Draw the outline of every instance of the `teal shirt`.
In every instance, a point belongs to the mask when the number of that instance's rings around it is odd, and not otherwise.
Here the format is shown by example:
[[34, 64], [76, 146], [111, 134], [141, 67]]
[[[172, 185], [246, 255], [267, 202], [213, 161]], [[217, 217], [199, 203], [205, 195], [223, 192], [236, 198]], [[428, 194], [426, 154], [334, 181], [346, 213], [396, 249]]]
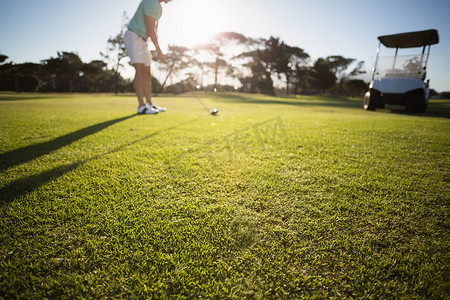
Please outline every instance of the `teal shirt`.
[[128, 29], [134, 32], [143, 38], [147, 39], [148, 35], [145, 20], [145, 15], [149, 16], [153, 18], [157, 21], [159, 20], [162, 14], [162, 8], [159, 0], [142, 0], [135, 14], [128, 25]]

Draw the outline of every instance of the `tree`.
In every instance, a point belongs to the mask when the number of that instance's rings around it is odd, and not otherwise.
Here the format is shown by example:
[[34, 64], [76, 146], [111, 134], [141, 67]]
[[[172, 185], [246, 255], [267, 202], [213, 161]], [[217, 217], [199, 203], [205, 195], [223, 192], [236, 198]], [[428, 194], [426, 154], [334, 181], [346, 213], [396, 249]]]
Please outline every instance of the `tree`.
[[101, 88], [104, 84], [106, 80], [105, 76], [106, 62], [99, 60], [95, 60], [83, 65], [82, 69], [84, 82], [85, 86], [85, 92], [99, 92], [102, 90]]
[[351, 65], [357, 60], [353, 58], [347, 58], [340, 56], [328, 56], [326, 60], [331, 64], [331, 69], [334, 73], [337, 79], [338, 83], [337, 95], [340, 95], [343, 89], [345, 82], [354, 77], [361, 74], [366, 73], [362, 68], [364, 64], [364, 61], [359, 61], [353, 69], [348, 70]]
[[[179, 73], [179, 72], [183, 70], [187, 70], [191, 67], [197, 63], [192, 54], [193, 50], [182, 46], [170, 45], [168, 51], [166, 54], [166, 64], [161, 64], [159, 69], [165, 69], [167, 73], [162, 84], [158, 84], [158, 88], [152, 84], [152, 88], [156, 95], [164, 90], [165, 87], [169, 78], [175, 74], [177, 78]], [[153, 56], [158, 57], [157, 55]], [[155, 60], [158, 61], [158, 59]]]
[[0, 65], [0, 91], [14, 91], [14, 70], [13, 72], [14, 65], [11, 63], [8, 63]]
[[310, 72], [311, 68], [305, 64], [297, 64], [295, 67], [293, 79], [294, 90], [294, 94], [298, 94], [301, 91], [307, 91], [309, 87], [309, 80]]
[[236, 57], [242, 61], [243, 61], [241, 73], [239, 80], [243, 86], [242, 90], [252, 93], [262, 93], [274, 95], [275, 93], [272, 77], [274, 71], [272, 59], [267, 46], [269, 40], [263, 39], [247, 39], [248, 49]]
[[29, 63], [19, 64], [7, 63], [0, 66], [0, 90], [6, 91], [27, 92], [35, 92], [39, 89], [42, 82], [40, 74], [42, 73], [42, 66], [39, 64]]
[[16, 85], [17, 83], [16, 91], [36, 92], [39, 90], [41, 83], [40, 73], [42, 72], [42, 65], [34, 63], [25, 63], [17, 66], [18, 71], [16, 74]]
[[1, 54], [0, 55], [0, 63], [2, 63], [7, 60], [5, 59], [8, 59], [8, 56]]
[[[304, 67], [309, 56], [304, 50], [298, 47], [293, 47], [282, 43], [282, 50], [283, 56], [287, 57], [287, 65], [285, 60], [282, 66], [281, 64], [279, 69], [281, 73], [283, 73], [286, 79], [286, 88], [287, 94], [290, 94], [290, 85], [293, 80], [295, 84], [300, 81], [302, 77], [300, 72], [305, 69], [302, 67]], [[300, 75], [300, 77], [297, 76]]]
[[296, 68], [303, 64], [304, 60], [310, 57], [304, 50], [298, 47], [289, 46], [279, 39], [280, 38], [270, 37], [265, 43], [266, 47], [264, 53], [265, 53], [264, 57], [267, 65], [271, 72], [277, 74], [280, 79], [282, 74], [285, 78], [286, 84], [286, 90], [287, 94], [290, 94], [290, 86], [291, 82], [294, 78], [296, 73]]
[[358, 79], [351, 79], [347, 81], [346, 81], [343, 88], [343, 92], [344, 92], [346, 96], [356, 97], [360, 97], [362, 98], [367, 91], [368, 89], [368, 83], [362, 80]]
[[243, 65], [249, 68], [252, 74], [251, 79], [247, 76], [240, 76], [241, 84], [250, 85], [250, 91], [254, 92], [258, 89], [263, 89], [265, 93], [274, 94], [272, 75], [281, 80], [284, 78], [287, 93], [289, 94], [292, 83], [294, 83], [296, 92], [299, 80], [300, 70], [304, 67], [309, 56], [304, 50], [298, 47], [292, 47], [283, 42], [279, 38], [271, 37], [268, 39], [250, 40], [252, 44], [252, 49], [241, 54], [240, 57], [250, 59]]
[[249, 66], [253, 76], [250, 77], [250, 92], [255, 93], [262, 93], [271, 95], [275, 95], [274, 84], [272, 79], [271, 72], [266, 68], [264, 63], [260, 59], [257, 55], [254, 60], [246, 66]]
[[243, 66], [250, 70], [250, 76], [241, 76], [239, 79], [243, 86], [243, 91], [247, 91], [251, 93], [263, 93], [273, 95], [275, 94], [272, 77], [271, 70], [268, 66], [263, 49], [258, 49], [250, 51], [241, 54], [240, 57], [249, 59]]
[[310, 71], [310, 81], [312, 88], [316, 89], [316, 92], [323, 93], [334, 85], [336, 81], [336, 76], [332, 70], [333, 67], [329, 61], [322, 58], [318, 58], [315, 62], [313, 66]]
[[218, 86], [219, 75], [221, 71], [225, 70], [229, 75], [233, 73], [233, 66], [231, 61], [236, 55], [233, 50], [245, 45], [248, 39], [244, 35], [234, 32], [223, 32], [218, 34], [217, 34], [212, 38], [212, 42], [207, 44], [197, 46], [195, 49], [197, 52], [198, 56], [203, 57], [203, 60], [199, 60], [203, 73], [205, 71], [205, 67], [213, 71], [214, 75], [214, 83], [213, 88], [216, 90]]
[[59, 92], [74, 92], [76, 85], [80, 82], [80, 78], [83, 74], [82, 69], [83, 63], [79, 57], [76, 53], [68, 52], [58, 52], [58, 57], [45, 60], [43, 62], [47, 77], [51, 78], [53, 89]]
[[122, 60], [127, 57], [127, 54], [123, 39], [124, 32], [127, 30], [128, 16], [127, 18], [126, 12], [123, 12], [121, 31], [114, 37], [110, 37], [107, 42], [107, 48], [106, 53], [100, 52], [101, 56], [105, 58], [112, 67], [113, 72], [114, 70], [115, 77], [114, 90], [117, 95], [118, 91], [120, 76], [120, 70], [124, 65], [122, 64]]
[[[10, 63], [0, 64], [0, 90], [6, 91], [27, 92], [111, 92], [116, 80], [113, 71], [106, 68], [106, 63], [100, 60], [94, 60], [87, 64], [83, 63], [76, 53], [66, 52], [59, 52], [57, 57], [44, 60], [39, 64], [33, 63], [28, 63], [16, 64]], [[129, 81], [125, 80], [120, 75], [118, 83], [119, 91], [131, 91], [131, 85]]]

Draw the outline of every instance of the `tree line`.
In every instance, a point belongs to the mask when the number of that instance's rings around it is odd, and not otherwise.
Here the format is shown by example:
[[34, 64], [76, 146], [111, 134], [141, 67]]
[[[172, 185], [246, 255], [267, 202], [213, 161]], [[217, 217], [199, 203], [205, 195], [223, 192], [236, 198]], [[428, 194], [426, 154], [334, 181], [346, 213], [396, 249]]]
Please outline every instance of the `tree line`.
[[[152, 78], [152, 88], [154, 93], [181, 93], [193, 90], [213, 90], [271, 94], [302, 94], [331, 93], [339, 95], [362, 96], [367, 89], [367, 83], [354, 77], [363, 73], [364, 62], [337, 55], [330, 56], [312, 61], [309, 55], [301, 48], [287, 44], [277, 37], [253, 39], [236, 32], [223, 32], [213, 37], [209, 43], [192, 47], [170, 45], [166, 54], [167, 63], [163, 64], [156, 60], [161, 78]], [[106, 52], [101, 54], [103, 60], [95, 60], [85, 64], [75, 52], [57, 52], [57, 56], [43, 60], [39, 63], [29, 63], [15, 64], [11, 62], [5, 63], [7, 56], [2, 54], [0, 62], [0, 90], [22, 92], [86, 92], [90, 93], [103, 92], [133, 92], [131, 80], [123, 78], [122, 74], [125, 60], [127, 56], [123, 42], [124, 26], [120, 33], [108, 39]]]
[[[5, 91], [28, 92], [112, 92], [112, 87], [116, 84], [116, 77], [113, 71], [107, 68], [107, 64], [103, 61], [99, 60], [95, 60], [85, 64], [76, 53], [68, 52], [58, 52], [56, 57], [52, 57], [39, 63], [24, 63], [20, 64], [6, 63], [0, 65], [0, 90]], [[118, 87], [123, 91], [128, 89], [129, 82], [121, 78]]]

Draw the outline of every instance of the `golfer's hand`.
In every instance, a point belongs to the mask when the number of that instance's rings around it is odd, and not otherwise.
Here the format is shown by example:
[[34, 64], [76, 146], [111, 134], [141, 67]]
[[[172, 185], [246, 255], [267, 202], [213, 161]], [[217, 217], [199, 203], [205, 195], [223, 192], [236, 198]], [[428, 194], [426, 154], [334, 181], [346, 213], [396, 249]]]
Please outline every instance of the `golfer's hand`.
[[166, 63], [166, 59], [163, 53], [159, 52], [158, 54], [159, 58], [161, 61], [162, 62], [165, 64]]

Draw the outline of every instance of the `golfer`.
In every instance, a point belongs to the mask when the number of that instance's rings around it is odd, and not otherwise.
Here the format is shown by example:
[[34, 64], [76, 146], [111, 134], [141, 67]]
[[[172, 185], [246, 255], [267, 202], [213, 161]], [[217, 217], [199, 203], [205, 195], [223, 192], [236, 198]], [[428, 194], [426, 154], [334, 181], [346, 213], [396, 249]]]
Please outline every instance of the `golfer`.
[[[161, 50], [159, 45], [157, 32], [158, 26], [158, 22], [162, 14], [161, 2], [167, 3], [172, 0], [142, 0], [135, 14], [128, 25], [128, 29], [124, 35], [124, 43], [132, 64], [135, 69], [135, 77], [133, 83], [134, 89], [138, 99], [139, 105], [137, 110], [137, 114], [156, 114], [159, 112], [163, 112], [167, 109], [158, 106], [151, 101], [151, 73], [150, 69], [151, 61], [151, 54], [148, 48], [147, 41], [149, 37], [154, 45], [158, 54], [160, 60], [164, 63], [166, 62], [165, 57]], [[144, 96], [146, 100], [144, 103]]]

